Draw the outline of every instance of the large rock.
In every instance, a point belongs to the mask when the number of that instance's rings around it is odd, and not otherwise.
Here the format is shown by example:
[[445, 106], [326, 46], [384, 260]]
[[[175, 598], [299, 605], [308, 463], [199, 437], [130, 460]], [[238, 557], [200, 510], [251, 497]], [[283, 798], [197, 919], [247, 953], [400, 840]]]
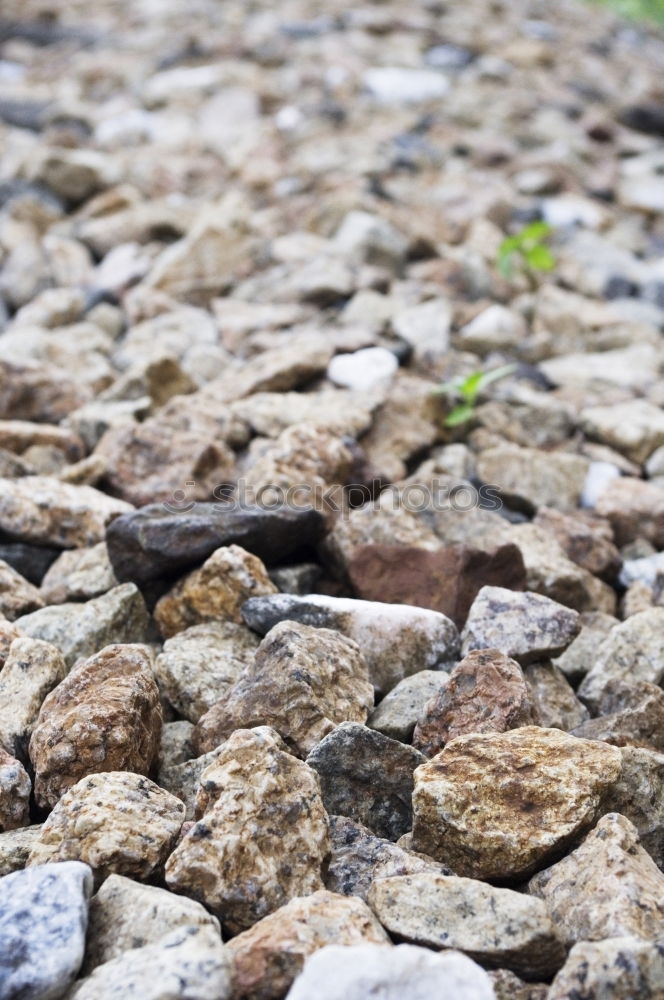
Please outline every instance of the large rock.
[[226, 620], [241, 622], [240, 608], [246, 600], [255, 596], [277, 593], [277, 588], [271, 581], [263, 564], [260, 559], [238, 546], [232, 545], [218, 548], [200, 568], [195, 570], [176, 583], [174, 587], [158, 601], [153, 614], [163, 635], [169, 637], [191, 626], [210, 621]]
[[0, 833], [24, 826], [29, 822], [29, 802], [32, 789], [30, 778], [22, 764], [0, 747]]
[[243, 670], [251, 664], [260, 641], [247, 627], [228, 621], [210, 621], [187, 628], [166, 641], [155, 662], [155, 675], [162, 691], [175, 710], [194, 724], [218, 701], [226, 696], [237, 682]]
[[451, 672], [448, 683], [426, 704], [414, 730], [413, 745], [429, 757], [438, 753], [446, 743], [458, 736], [473, 733], [502, 732], [538, 722], [531, 693], [518, 663], [496, 650], [471, 651]]
[[275, 731], [263, 726], [253, 730], [238, 730], [227, 741], [216, 761], [202, 774], [198, 805], [199, 820], [188, 830], [167, 862], [165, 879], [170, 888], [198, 900], [218, 916], [232, 934], [245, 929], [298, 895], [307, 895], [323, 888], [322, 868], [330, 851], [327, 816], [322, 802], [318, 775], [303, 762], [291, 755]]
[[533, 524], [544, 529], [554, 537], [569, 559], [592, 574], [610, 582], [615, 579], [622, 562], [620, 554], [613, 541], [613, 533], [609, 522], [590, 511], [577, 511], [572, 514], [563, 513], [552, 508], [539, 508]]
[[144, 600], [134, 584], [124, 584], [114, 588], [104, 595], [82, 604], [72, 602], [43, 608], [17, 620], [17, 626], [24, 635], [43, 640], [58, 648], [68, 666], [73, 665], [77, 659], [93, 655], [109, 644], [146, 642], [149, 637], [149, 619]]
[[410, 830], [412, 823], [413, 772], [425, 759], [417, 750], [356, 723], [346, 722], [338, 726], [313, 749], [307, 758], [307, 763], [319, 774], [324, 805], [328, 813], [346, 816], [366, 826], [379, 836], [395, 840]]
[[370, 680], [377, 690], [386, 693], [406, 676], [450, 662], [458, 652], [458, 633], [453, 623], [443, 615], [433, 611], [405, 606], [331, 597], [316, 594], [303, 596], [281, 594], [260, 598], [252, 598], [242, 607], [242, 615], [248, 626], [263, 635], [279, 622], [289, 620], [320, 628], [334, 629], [358, 643], [368, 665]]
[[30, 758], [35, 771], [35, 798], [40, 806], [54, 806], [64, 792], [86, 775], [107, 771], [131, 771], [146, 775], [151, 771], [159, 749], [162, 715], [158, 689], [152, 673], [152, 660], [146, 647], [137, 645], [110, 645], [94, 656], [76, 665], [67, 676], [45, 699], [30, 740]]
[[600, 819], [596, 826], [576, 849], [552, 867], [538, 873], [528, 884], [529, 891], [544, 900], [561, 936], [570, 945], [578, 941], [627, 936], [655, 940], [664, 936], [664, 875], [639, 843], [637, 830], [629, 820], [617, 813], [608, 813]]
[[496, 587], [483, 587], [472, 605], [462, 637], [462, 650], [464, 655], [475, 649], [496, 649], [517, 660], [522, 665], [559, 654], [566, 648], [578, 633], [580, 626], [578, 613], [544, 596], [528, 592], [518, 593]]
[[449, 997], [458, 1000], [495, 1000], [495, 995], [488, 975], [481, 967], [462, 954], [455, 952], [436, 954], [427, 949], [404, 944], [392, 948], [368, 944], [349, 947], [327, 946], [310, 957], [287, 995], [286, 1000], [310, 1000], [315, 997], [319, 1000], [363, 1000], [372, 995], [387, 1000], [431, 1000], [434, 996]]
[[86, 950], [81, 974], [87, 976], [98, 966], [137, 948], [156, 943], [166, 934], [181, 927], [206, 926], [220, 936], [218, 921], [198, 902], [154, 886], [144, 885], [118, 874], [111, 874], [105, 880], [90, 902]]
[[488, 550], [463, 545], [446, 547], [433, 552], [413, 546], [383, 545], [360, 545], [353, 552], [348, 565], [348, 574], [357, 596], [365, 600], [410, 605], [435, 610], [451, 618], [460, 629], [464, 624], [471, 605], [481, 588], [486, 585], [498, 586], [513, 590], [524, 590], [526, 585], [526, 573], [520, 551], [516, 545], [509, 544]]
[[449, 674], [443, 671], [423, 670], [399, 682], [381, 701], [371, 714], [367, 722], [369, 727], [391, 738], [406, 743], [411, 743], [415, 726], [422, 715], [427, 702], [439, 693], [449, 681]]
[[273, 727], [298, 756], [304, 756], [341, 721], [365, 722], [373, 705], [373, 690], [368, 677], [367, 665], [356, 643], [333, 630], [316, 628], [286, 620], [275, 626], [262, 641], [253, 660], [243, 670], [235, 686], [200, 719], [194, 734], [194, 743], [199, 753], [211, 750], [238, 729], [264, 725]]
[[44, 824], [30, 854], [28, 864], [33, 865], [52, 861], [81, 860], [92, 866], [98, 881], [115, 872], [139, 879], [147, 878], [165, 861], [179, 833], [184, 817], [184, 805], [172, 795], [143, 776], [128, 772], [108, 772], [85, 776], [62, 796]]
[[512, 890], [496, 888], [472, 879], [424, 873], [376, 879], [367, 899], [383, 926], [398, 939], [437, 949], [459, 949], [482, 964], [491, 967], [505, 967], [531, 978], [545, 978], [559, 969], [564, 960], [564, 948], [544, 905]]
[[591, 668], [578, 689], [579, 697], [592, 708], [597, 706], [608, 683], [617, 680], [644, 681], [658, 686], [664, 677], [664, 608], [650, 608], [632, 616], [612, 628], [601, 643], [596, 647]]
[[520, 506], [531, 512], [538, 507], [547, 506], [562, 510], [572, 510], [578, 507], [589, 464], [588, 459], [576, 454], [565, 452], [548, 452], [535, 448], [523, 448], [510, 444], [501, 444], [481, 452], [477, 460], [477, 474], [482, 481], [497, 488], [510, 506]]
[[547, 995], [547, 1000], [569, 1000], [575, 996], [585, 1000], [636, 1000], [658, 1000], [664, 993], [664, 950], [661, 943], [645, 941], [632, 937], [614, 937], [601, 941], [582, 941], [573, 946], [565, 964], [555, 977]]
[[327, 945], [350, 946], [364, 943], [389, 944], [389, 938], [366, 903], [353, 897], [344, 896], [325, 890], [320, 890], [308, 896], [295, 898], [245, 931], [233, 938], [225, 949], [231, 961], [233, 1000], [280, 1000], [302, 970], [307, 957]]
[[117, 578], [141, 583], [183, 571], [202, 562], [221, 546], [235, 544], [245, 548], [269, 564], [279, 561], [296, 549], [317, 542], [326, 528], [322, 515], [312, 508], [299, 509], [283, 506], [275, 510], [248, 506], [205, 503], [193, 503], [182, 509], [168, 509], [160, 504], [154, 504], [116, 519], [106, 532], [109, 555]]
[[526, 727], [505, 733], [462, 736], [451, 742], [441, 753], [415, 771], [414, 816], [412, 848], [450, 865], [457, 874], [483, 879], [524, 877], [568, 845], [593, 824], [601, 809], [602, 797], [620, 776], [621, 751], [604, 744], [577, 739], [554, 729]]
[[0, 879], [0, 994], [8, 1000], [21, 997], [30, 1000], [52, 1000], [63, 995], [75, 978], [83, 959], [88, 912], [88, 900], [92, 891], [92, 876], [88, 866], [79, 862], [69, 862], [65, 864], [49, 864], [12, 873]]
[[52, 689], [64, 679], [67, 669], [63, 657], [57, 648], [51, 644], [37, 639], [18, 637], [13, 640], [0, 673], [0, 743], [9, 753], [27, 762], [29, 740], [43, 701]]
[[0, 479], [0, 529], [13, 539], [63, 548], [71, 548], [93, 545], [103, 540], [107, 526], [115, 518], [132, 510], [131, 505], [121, 500], [110, 497], [92, 487], [72, 485], [47, 476], [26, 476], [19, 479]]

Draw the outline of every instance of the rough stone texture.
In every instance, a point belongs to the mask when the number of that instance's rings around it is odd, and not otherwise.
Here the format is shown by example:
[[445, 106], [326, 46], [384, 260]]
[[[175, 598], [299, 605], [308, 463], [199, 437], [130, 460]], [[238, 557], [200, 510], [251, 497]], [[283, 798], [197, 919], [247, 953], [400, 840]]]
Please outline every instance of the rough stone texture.
[[51, 564], [41, 583], [41, 594], [46, 604], [56, 604], [71, 601], [89, 600], [107, 592], [118, 584], [111, 566], [105, 542], [102, 541], [92, 547], [65, 551]]
[[35, 824], [30, 826], [25, 826], [0, 834], [0, 877], [15, 871], [22, 870], [26, 865], [32, 847], [39, 835], [41, 828], [41, 824]]
[[132, 771], [146, 775], [151, 771], [158, 752], [161, 733], [162, 715], [158, 689], [152, 673], [152, 657], [145, 646], [116, 644], [105, 647], [100, 653], [76, 665], [67, 676], [44, 700], [30, 740], [30, 758], [35, 771], [35, 797], [38, 804], [45, 807], [54, 805], [65, 791], [86, 775], [107, 771]]
[[438, 874], [452, 874], [448, 869], [424, 856], [408, 850], [384, 838], [378, 837], [366, 827], [344, 816], [330, 815], [330, 831], [332, 851], [325, 879], [326, 887], [336, 893], [357, 896], [366, 900], [372, 882], [379, 878], [423, 872], [432, 872]]
[[88, 912], [88, 900], [92, 891], [92, 876], [88, 866], [77, 861], [64, 864], [49, 864], [8, 874], [0, 880], [0, 982], [2, 986], [2, 996], [8, 998], [38, 998], [42, 1000], [55, 1000], [63, 994], [76, 977], [83, 958]]
[[306, 897], [296, 897], [230, 941], [226, 949], [232, 964], [232, 987], [234, 1000], [280, 1000], [302, 970], [307, 957], [326, 945], [349, 946], [365, 943], [389, 944], [389, 938], [372, 912], [363, 900], [337, 894], [326, 890], [320, 890]]
[[195, 901], [154, 886], [143, 885], [121, 875], [113, 874], [108, 876], [90, 902], [86, 950], [81, 974], [86, 977], [98, 966], [134, 949], [158, 942], [164, 935], [184, 926], [207, 926], [220, 935], [218, 920]]
[[617, 546], [623, 546], [639, 538], [646, 538], [659, 550], [664, 547], [664, 491], [654, 484], [630, 477], [614, 478], [602, 492], [595, 505], [596, 512], [607, 518], [613, 528]]
[[601, 818], [596, 826], [576, 849], [552, 867], [538, 873], [529, 883], [528, 888], [531, 893], [543, 899], [561, 936], [569, 946], [579, 941], [591, 941], [614, 937], [631, 936], [648, 940], [655, 940], [664, 936], [664, 875], [639, 844], [638, 833], [629, 820], [617, 813], [609, 813]]
[[304, 756], [341, 721], [365, 722], [373, 703], [373, 691], [364, 659], [356, 643], [335, 632], [285, 620], [274, 627], [260, 644], [252, 663], [245, 667], [236, 685], [200, 719], [193, 737], [199, 754], [211, 750], [237, 729], [263, 725], [272, 726], [298, 756]]
[[643, 399], [634, 399], [615, 405], [590, 407], [583, 410], [581, 414], [581, 425], [587, 436], [617, 450], [636, 463], [643, 464], [652, 452], [664, 443], [664, 415], [659, 407]]
[[323, 801], [328, 813], [346, 816], [366, 826], [379, 836], [394, 840], [410, 830], [412, 823], [413, 772], [425, 759], [417, 750], [353, 722], [346, 722], [338, 726], [313, 749], [307, 758], [307, 762], [320, 776]]
[[622, 562], [619, 552], [613, 542], [613, 534], [610, 524], [604, 519], [589, 511], [576, 511], [573, 515], [562, 513], [552, 508], [539, 508], [533, 523], [552, 534], [569, 559], [592, 574], [610, 582], [616, 577]]
[[163, 723], [158, 758], [158, 768], [167, 768], [190, 760], [194, 754], [191, 739], [194, 727], [192, 723], [185, 720], [179, 720], [172, 722]]
[[621, 751], [607, 745], [577, 739], [554, 729], [524, 727], [507, 733], [461, 736], [415, 772], [414, 817], [412, 847], [450, 865], [456, 874], [479, 878], [517, 878], [528, 874], [554, 854], [560, 852], [593, 823], [600, 810], [603, 796], [620, 775]]
[[582, 724], [588, 717], [588, 711], [576, 696], [573, 689], [560, 669], [551, 663], [533, 663], [524, 669], [524, 675], [535, 710], [535, 717], [540, 725], [546, 728], [554, 728], [569, 731]]
[[422, 715], [425, 705], [445, 687], [450, 675], [442, 671], [422, 670], [399, 682], [382, 700], [369, 717], [367, 725], [386, 736], [407, 743], [411, 743], [415, 725]]
[[109, 644], [120, 643], [139, 643], [147, 641], [149, 636], [149, 621], [144, 599], [134, 584], [122, 584], [99, 597], [82, 604], [70, 603], [50, 606], [18, 619], [17, 626], [25, 635], [51, 643], [60, 650], [68, 667], [73, 665], [77, 659], [93, 655]]
[[22, 615], [43, 607], [44, 602], [37, 588], [27, 581], [8, 564], [0, 558], [0, 614], [11, 621]]
[[262, 562], [255, 556], [236, 545], [218, 548], [202, 566], [182, 579], [165, 595], [157, 603], [154, 613], [155, 619], [163, 635], [169, 637], [191, 626], [205, 622], [218, 620], [241, 621], [240, 608], [249, 597], [277, 593], [277, 589], [270, 579]]
[[628, 746], [643, 747], [660, 752], [664, 751], [664, 692], [657, 686], [644, 682], [629, 682], [618, 680], [608, 682], [604, 689], [596, 707], [601, 714], [597, 718], [589, 719], [574, 729], [574, 734], [583, 738], [601, 740], [616, 746]]
[[128, 951], [97, 967], [90, 976], [76, 984], [67, 996], [67, 1000], [185, 1000], [190, 997], [200, 1000], [230, 1000], [230, 967], [218, 930], [208, 925], [182, 926], [162, 937], [158, 942]]
[[67, 669], [63, 657], [57, 648], [51, 644], [37, 639], [19, 637], [13, 640], [0, 673], [0, 744], [9, 752], [24, 762], [28, 760], [28, 743], [42, 704], [46, 696], [65, 676]]
[[298, 977], [287, 995], [286, 1000], [310, 1000], [314, 996], [319, 1000], [363, 1000], [372, 995], [386, 1000], [429, 1000], [436, 995], [447, 996], [456, 1000], [496, 1000], [488, 974], [469, 958], [455, 951], [437, 955], [426, 949], [404, 944], [391, 948], [369, 944], [349, 947], [328, 946], [317, 952], [307, 960], [302, 974]]
[[496, 888], [472, 879], [422, 873], [377, 879], [373, 884], [367, 900], [385, 928], [399, 939], [437, 949], [459, 949], [484, 965], [507, 968], [531, 978], [546, 978], [561, 967], [566, 952], [543, 903], [532, 907], [533, 900], [512, 890]]
[[[380, 498], [376, 501], [349, 511], [337, 521], [325, 539], [322, 547], [329, 561], [342, 572], [346, 572], [356, 550], [365, 545], [416, 547], [430, 551], [438, 551], [441, 546], [440, 539], [421, 519], [401, 505]], [[366, 436], [361, 443], [366, 451]]]
[[547, 453], [535, 448], [521, 448], [514, 445], [502, 444], [484, 451], [478, 456], [477, 469], [480, 479], [485, 483], [498, 486], [501, 494], [509, 505], [520, 505], [529, 510], [543, 506], [549, 506], [563, 510], [574, 509], [578, 504], [588, 468], [588, 460], [579, 455], [563, 452]]
[[386, 693], [405, 677], [450, 661], [458, 651], [458, 634], [455, 626], [448, 618], [436, 612], [406, 606], [331, 597], [316, 594], [300, 597], [282, 594], [268, 597], [251, 599], [242, 607], [242, 615], [248, 626], [263, 635], [280, 621], [289, 620], [320, 628], [334, 629], [358, 643], [369, 668], [370, 679], [376, 690]]
[[554, 665], [559, 668], [569, 681], [575, 685], [591, 670], [598, 647], [611, 629], [620, 622], [616, 617], [599, 612], [586, 612], [580, 616], [581, 630], [564, 652], [554, 659]]
[[370, 427], [372, 418], [370, 402], [364, 393], [332, 389], [313, 394], [295, 392], [289, 393], [256, 393], [231, 405], [232, 412], [247, 422], [255, 433], [275, 439], [290, 425], [307, 422], [322, 424], [340, 435], [357, 436]]
[[664, 991], [664, 945], [660, 942], [648, 942], [631, 937], [615, 937], [602, 941], [577, 943], [571, 950], [565, 964], [555, 977], [547, 995], [547, 1000], [568, 1000], [577, 996], [583, 1000], [633, 1000], [637, 997], [641, 1000], [659, 1000]]
[[322, 802], [318, 777], [310, 767], [290, 754], [277, 733], [265, 726], [252, 730], [238, 730], [227, 741], [215, 763], [202, 774], [198, 806], [200, 819], [187, 831], [166, 864], [166, 882], [171, 889], [197, 899], [216, 914], [230, 933], [239, 933], [296, 896], [309, 894], [323, 888], [321, 869], [330, 851], [327, 816]]
[[171, 850], [184, 819], [184, 806], [179, 800], [143, 776], [128, 772], [109, 772], [85, 776], [62, 796], [42, 827], [39, 837], [30, 854], [28, 864], [35, 865], [51, 861], [82, 860], [92, 867], [99, 882], [112, 873], [122, 874], [138, 879], [147, 878], [163, 863]]
[[195, 724], [204, 713], [229, 692], [238, 680], [243, 670], [251, 664], [260, 640], [244, 626], [226, 621], [209, 621], [186, 629], [166, 641], [155, 663], [155, 675], [162, 691], [172, 706], [187, 719]]
[[193, 748], [187, 760], [168, 766], [160, 767], [157, 776], [158, 784], [170, 792], [184, 803], [186, 811], [185, 816], [186, 821], [196, 819], [196, 807], [201, 777], [206, 768], [216, 761], [223, 747], [223, 743], [209, 752], [195, 758]]
[[278, 561], [302, 546], [315, 543], [323, 534], [325, 525], [322, 515], [312, 508], [298, 510], [285, 506], [270, 511], [257, 506], [230, 506], [225, 509], [222, 504], [196, 503], [186, 510], [169, 510], [160, 504], [154, 504], [116, 519], [107, 532], [108, 552], [117, 578], [122, 581], [145, 582], [199, 565], [220, 546], [236, 544], [251, 552], [268, 564]]
[[608, 682], [616, 680], [644, 681], [658, 685], [664, 677], [664, 608], [651, 608], [634, 615], [613, 627], [595, 651], [592, 666], [578, 690], [579, 697], [592, 708], [597, 705]]
[[462, 545], [446, 547], [434, 552], [411, 546], [361, 545], [354, 550], [348, 565], [348, 574], [357, 596], [366, 600], [418, 606], [438, 611], [454, 621], [459, 628], [463, 627], [469, 610], [481, 587], [487, 585], [498, 586], [513, 590], [524, 590], [526, 586], [526, 573], [520, 551], [515, 545], [508, 544], [486, 551]]
[[0, 364], [2, 391], [0, 395], [0, 417], [5, 418], [38, 421], [57, 422], [90, 398], [90, 390], [68, 374], [52, 365], [40, 364], [35, 362], [16, 363], [4, 359]]
[[495, 971], [490, 971], [489, 975], [495, 994], [495, 1000], [547, 1000], [548, 992], [548, 987], [544, 984], [529, 983], [525, 982], [508, 970], [503, 969]]
[[462, 637], [462, 651], [464, 655], [475, 649], [491, 648], [496, 649], [517, 660], [522, 665], [559, 654], [565, 649], [578, 633], [580, 626], [578, 613], [543, 596], [527, 592], [522, 594], [495, 587], [483, 587], [472, 605]]
[[131, 505], [121, 500], [113, 498], [89, 486], [74, 486], [46, 476], [27, 476], [17, 479], [0, 479], [0, 530], [17, 540], [65, 548], [93, 545], [103, 540], [107, 525], [115, 518], [132, 510]]
[[21, 763], [0, 747], [0, 833], [24, 826], [29, 822], [29, 801], [32, 788], [30, 778]]
[[430, 757], [437, 753], [451, 740], [458, 736], [474, 733], [503, 732], [538, 722], [531, 693], [518, 663], [495, 649], [471, 651], [451, 672], [448, 684], [443, 688], [426, 704], [414, 731], [413, 745]]
[[604, 808], [609, 812], [617, 812], [628, 818], [638, 831], [641, 846], [648, 852], [659, 867], [664, 869], [664, 755], [647, 749], [627, 746], [620, 748], [622, 759], [622, 768], [618, 780], [611, 786], [604, 800]]

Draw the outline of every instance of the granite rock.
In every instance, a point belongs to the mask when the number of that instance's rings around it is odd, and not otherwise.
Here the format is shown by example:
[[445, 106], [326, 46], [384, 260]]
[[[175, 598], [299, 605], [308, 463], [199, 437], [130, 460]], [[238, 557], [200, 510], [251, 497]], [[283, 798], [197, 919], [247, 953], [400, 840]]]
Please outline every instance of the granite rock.
[[581, 941], [573, 946], [563, 967], [554, 979], [547, 995], [547, 1000], [565, 1000], [577, 996], [589, 1000], [602, 1000], [609, 997], [613, 1000], [657, 1000], [664, 988], [664, 946], [659, 942], [651, 942], [628, 937], [613, 937], [600, 941]]
[[116, 586], [118, 582], [115, 577], [109, 559], [105, 542], [101, 541], [96, 545], [90, 547], [65, 551], [52, 563], [41, 581], [41, 594], [44, 602], [50, 605], [73, 601], [85, 601], [103, 595]]
[[368, 727], [391, 738], [406, 743], [412, 742], [413, 731], [417, 722], [421, 717], [427, 702], [439, 693], [448, 682], [450, 675], [443, 671], [422, 670], [399, 682], [381, 701], [371, 714], [367, 722]]
[[28, 743], [42, 704], [49, 692], [64, 679], [67, 669], [63, 657], [57, 648], [50, 643], [25, 637], [18, 637], [12, 641], [4, 665], [0, 671], [0, 745], [26, 763], [28, 759]]
[[607, 684], [615, 680], [645, 681], [658, 686], [664, 677], [664, 643], [662, 639], [662, 629], [664, 625], [664, 608], [650, 608], [632, 616], [623, 622], [615, 625], [595, 649], [591, 667], [578, 689], [579, 696], [591, 709], [597, 706]]
[[0, 747], [0, 832], [5, 832], [27, 825], [29, 821], [29, 803], [32, 787], [29, 775], [19, 761]]

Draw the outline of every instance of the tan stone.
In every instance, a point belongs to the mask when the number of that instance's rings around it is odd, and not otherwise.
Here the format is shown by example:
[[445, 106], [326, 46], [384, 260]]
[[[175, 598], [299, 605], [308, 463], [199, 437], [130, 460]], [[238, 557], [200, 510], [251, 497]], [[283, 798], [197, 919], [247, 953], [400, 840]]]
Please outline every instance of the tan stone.
[[38, 589], [30, 583], [8, 564], [0, 558], [0, 614], [11, 620], [42, 607], [44, 602]]
[[535, 709], [535, 715], [539, 724], [546, 728], [553, 728], [569, 731], [584, 722], [588, 717], [588, 711], [576, 696], [573, 689], [562, 672], [550, 662], [532, 663], [524, 669], [524, 674]]
[[0, 877], [15, 871], [23, 869], [26, 865], [31, 849], [38, 838], [41, 830], [41, 823], [35, 825], [25, 826], [0, 834]]
[[29, 822], [29, 803], [31, 791], [31, 781], [22, 764], [0, 747], [0, 833], [24, 826]]
[[609, 520], [613, 528], [617, 545], [623, 546], [641, 537], [648, 539], [659, 551], [664, 545], [664, 491], [655, 484], [626, 476], [613, 479], [601, 494], [595, 506], [595, 511]]
[[85, 775], [108, 771], [134, 771], [140, 774], [148, 774], [158, 754], [162, 720], [158, 689], [152, 674], [150, 652], [142, 645], [110, 645], [91, 658], [78, 664], [44, 701], [30, 741], [30, 757], [35, 769], [35, 797], [40, 806], [53, 806], [65, 791]]
[[642, 611], [615, 625], [595, 647], [589, 671], [578, 689], [579, 697], [592, 708], [598, 706], [608, 682], [622, 680], [634, 682], [644, 681], [658, 686], [664, 678], [664, 648], [662, 644], [662, 631], [664, 627], [664, 608], [656, 607]]
[[13, 640], [0, 675], [0, 743], [7, 751], [27, 762], [29, 740], [45, 696], [65, 677], [67, 670], [63, 657], [55, 646], [37, 639], [20, 637]]
[[584, 483], [589, 463], [587, 459], [579, 455], [560, 451], [552, 453], [534, 448], [521, 448], [515, 445], [505, 444], [485, 450], [478, 456], [477, 471], [481, 480], [485, 483], [497, 486], [508, 501], [521, 503], [531, 510], [544, 505], [564, 510], [577, 508]]
[[75, 549], [63, 552], [52, 564], [47, 571], [41, 583], [41, 594], [46, 604], [55, 604], [78, 600], [88, 600], [105, 593], [117, 585], [105, 542], [101, 542], [88, 548]]

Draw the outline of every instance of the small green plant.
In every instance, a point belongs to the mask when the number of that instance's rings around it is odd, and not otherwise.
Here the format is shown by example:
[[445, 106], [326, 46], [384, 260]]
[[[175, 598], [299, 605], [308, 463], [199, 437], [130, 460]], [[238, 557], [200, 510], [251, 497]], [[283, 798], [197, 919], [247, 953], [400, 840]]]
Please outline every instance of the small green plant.
[[510, 374], [516, 370], [517, 366], [512, 363], [487, 372], [474, 372], [465, 377], [458, 377], [442, 384], [435, 392], [439, 394], [449, 394], [453, 395], [461, 400], [450, 412], [446, 417], [444, 422], [447, 427], [454, 427], [465, 423], [473, 416], [479, 395], [488, 385]]
[[521, 269], [531, 276], [536, 273], [551, 271], [556, 267], [555, 257], [546, 242], [552, 232], [552, 227], [544, 221], [536, 221], [529, 224], [517, 233], [504, 239], [499, 248], [497, 256], [497, 264], [500, 271], [506, 278], [510, 279], [514, 272], [515, 261]]

